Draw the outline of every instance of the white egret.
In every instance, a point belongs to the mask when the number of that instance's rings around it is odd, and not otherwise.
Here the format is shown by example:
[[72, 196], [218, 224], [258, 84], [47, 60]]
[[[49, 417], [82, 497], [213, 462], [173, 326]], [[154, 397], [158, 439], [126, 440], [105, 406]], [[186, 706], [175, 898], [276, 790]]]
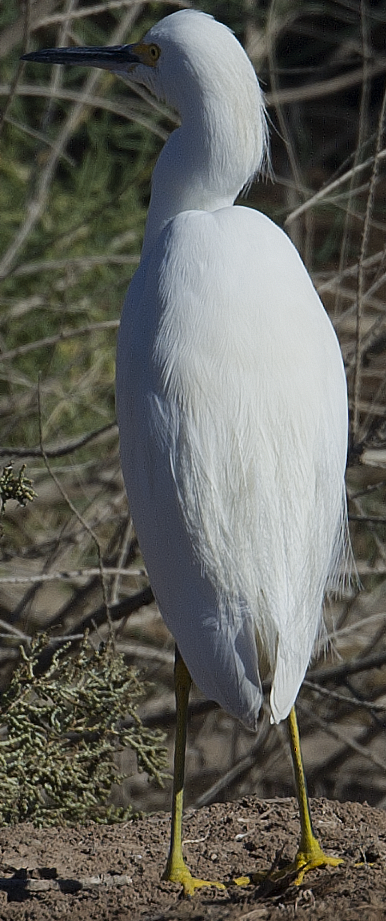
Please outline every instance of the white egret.
[[210, 881], [194, 879], [182, 857], [181, 828], [187, 706], [191, 676], [201, 690], [249, 727], [256, 730], [262, 698], [261, 675], [271, 672], [271, 721], [288, 720], [301, 822], [301, 839], [294, 865], [300, 880], [308, 868], [341, 862], [324, 854], [312, 831], [294, 705], [321, 627], [325, 588], [337, 583], [346, 551], [346, 513], [344, 479], [347, 444], [347, 401], [344, 368], [336, 335], [299, 255], [285, 233], [261, 213], [233, 202], [258, 171], [267, 153], [267, 132], [263, 99], [252, 64], [231, 31], [208, 15], [184, 9], [161, 20], [136, 44], [102, 48], [49, 49], [25, 57], [39, 62], [89, 65], [107, 69], [145, 87], [177, 110], [182, 124], [169, 137], [155, 166], [141, 262], [127, 292], [119, 335], [117, 361], [117, 403], [123, 472], [136, 531], [160, 610], [177, 643], [175, 676], [177, 720], [171, 844], [165, 878], [181, 882], [187, 894]]

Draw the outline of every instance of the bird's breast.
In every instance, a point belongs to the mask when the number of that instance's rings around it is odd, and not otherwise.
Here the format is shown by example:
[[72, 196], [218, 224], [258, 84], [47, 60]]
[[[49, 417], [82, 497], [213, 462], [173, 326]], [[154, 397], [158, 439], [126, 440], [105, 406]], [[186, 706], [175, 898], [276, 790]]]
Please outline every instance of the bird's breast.
[[[260, 699], [257, 648], [251, 638], [257, 630], [260, 646], [274, 674], [279, 647], [281, 658], [281, 685], [276, 697], [276, 717], [290, 705], [302, 679], [318, 628], [323, 594], [341, 520], [347, 429], [346, 389], [342, 362], [334, 331], [300, 259], [286, 235], [263, 216], [247, 208], [228, 208], [215, 212], [183, 212], [169, 222], [139, 268], [127, 298], [119, 337], [117, 371], [118, 410], [123, 471], [134, 520], [151, 580], [163, 614], [199, 686], [210, 696], [211, 672], [218, 677], [218, 662], [228, 655], [229, 688], [211, 696], [250, 723], [251, 687]], [[197, 622], [206, 633], [208, 655], [204, 667], [189, 649]], [[287, 695], [283, 679], [289, 662], [293, 662]], [[241, 675], [250, 676], [244, 687]]]

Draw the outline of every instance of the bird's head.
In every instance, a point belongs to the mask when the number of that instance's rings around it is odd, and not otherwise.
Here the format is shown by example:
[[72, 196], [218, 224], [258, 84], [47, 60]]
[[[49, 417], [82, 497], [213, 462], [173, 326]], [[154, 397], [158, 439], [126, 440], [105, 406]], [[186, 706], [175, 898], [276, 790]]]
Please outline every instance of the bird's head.
[[259, 100], [257, 80], [252, 66], [242, 47], [229, 29], [206, 14], [193, 10], [181, 10], [166, 17], [152, 27], [140, 42], [125, 45], [98, 47], [80, 47], [45, 49], [24, 55], [23, 60], [52, 64], [63, 64], [101, 68], [121, 76], [130, 82], [144, 85], [158, 98], [173, 106], [182, 116], [200, 101], [207, 91], [213, 96], [218, 92], [223, 98], [228, 96], [236, 105], [240, 106], [240, 95], [245, 99], [249, 86], [257, 106]]
[[46, 49], [26, 55], [24, 59], [41, 63], [91, 66], [107, 70], [121, 76], [130, 83], [143, 85], [158, 98], [173, 107], [181, 117], [181, 128], [174, 132], [162, 151], [153, 174], [151, 206], [148, 223], [156, 234], [166, 220], [179, 211], [193, 208], [211, 210], [231, 204], [260, 168], [267, 151], [267, 130], [263, 98], [253, 66], [231, 30], [208, 15], [194, 10], [180, 10], [161, 20], [149, 30], [140, 42], [110, 47], [81, 47]]

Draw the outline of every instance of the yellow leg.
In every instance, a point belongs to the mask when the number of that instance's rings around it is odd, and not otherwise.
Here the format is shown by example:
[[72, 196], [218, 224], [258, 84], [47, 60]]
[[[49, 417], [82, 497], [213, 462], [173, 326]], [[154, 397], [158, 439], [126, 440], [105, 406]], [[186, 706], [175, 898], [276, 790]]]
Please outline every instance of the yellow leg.
[[182, 831], [183, 795], [188, 702], [191, 683], [191, 677], [176, 646], [174, 678], [175, 682], [176, 710], [176, 735], [175, 746], [172, 809], [171, 836], [170, 848], [166, 867], [162, 879], [174, 882], [178, 882], [183, 886], [184, 894], [188, 896], [192, 896], [196, 889], [207, 886], [215, 886], [224, 890], [224, 884], [217, 882], [198, 879], [193, 877], [183, 858], [182, 849]]
[[328, 865], [335, 866], [342, 864], [343, 860], [325, 854], [313, 833], [306, 783], [302, 759], [298, 726], [296, 716], [295, 707], [292, 707], [288, 719], [290, 745], [295, 777], [296, 789], [299, 806], [301, 831], [299, 847], [294, 862], [288, 865], [284, 869], [266, 874], [258, 873], [238, 878], [232, 881], [241, 887], [253, 883], [260, 883], [267, 879], [273, 882], [279, 881], [296, 872], [295, 884], [300, 886], [306, 872], [314, 868]]
[[292, 707], [288, 719], [289, 736], [295, 777], [296, 788], [300, 814], [301, 834], [299, 847], [293, 867], [299, 872], [294, 883], [300, 885], [306, 872], [317, 867], [329, 865], [336, 866], [344, 862], [340, 859], [332, 857], [325, 854], [313, 833], [310, 812], [306, 783], [301, 753], [299, 733], [295, 708]]

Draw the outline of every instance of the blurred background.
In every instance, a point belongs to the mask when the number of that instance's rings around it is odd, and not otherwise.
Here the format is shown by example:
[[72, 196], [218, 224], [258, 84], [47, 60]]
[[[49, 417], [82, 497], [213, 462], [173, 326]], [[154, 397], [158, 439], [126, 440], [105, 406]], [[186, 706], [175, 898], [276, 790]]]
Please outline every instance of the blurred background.
[[[176, 124], [173, 112], [103, 71], [20, 64], [19, 55], [43, 47], [136, 42], [155, 21], [185, 4], [115, 0], [11, 0], [0, 9], [0, 362], [1, 468], [12, 463], [15, 476], [24, 464], [38, 496], [24, 507], [11, 500], [4, 509], [0, 547], [0, 690], [5, 691], [20, 654], [38, 631], [48, 630], [51, 638], [80, 637], [87, 627], [96, 648], [113, 628], [116, 650], [150, 683], [139, 709], [146, 726], [164, 729], [171, 764], [173, 741], [173, 642], [157, 612], [131, 522], [120, 471], [114, 401], [115, 340], [124, 293], [139, 261], [152, 170], [164, 140]], [[336, 329], [344, 354], [350, 399], [350, 449], [347, 476], [351, 537], [362, 589], [352, 586], [346, 597], [325, 606], [330, 646], [311, 666], [299, 696], [298, 711], [310, 794], [386, 805], [386, 544], [386, 435], [385, 174], [386, 0], [262, 0], [206, 0], [199, 7], [230, 26], [248, 51], [266, 94], [271, 131], [272, 177], [254, 182], [247, 204], [262, 210], [287, 231], [298, 247]], [[194, 690], [192, 697], [187, 766], [186, 805], [198, 805], [254, 793], [264, 797], [292, 795], [294, 787], [285, 725], [271, 726], [264, 707], [258, 735], [251, 734]], [[137, 772], [134, 753], [123, 751], [119, 763], [131, 776], [113, 793], [117, 803], [147, 810], [169, 808], [170, 781], [161, 789]]]

